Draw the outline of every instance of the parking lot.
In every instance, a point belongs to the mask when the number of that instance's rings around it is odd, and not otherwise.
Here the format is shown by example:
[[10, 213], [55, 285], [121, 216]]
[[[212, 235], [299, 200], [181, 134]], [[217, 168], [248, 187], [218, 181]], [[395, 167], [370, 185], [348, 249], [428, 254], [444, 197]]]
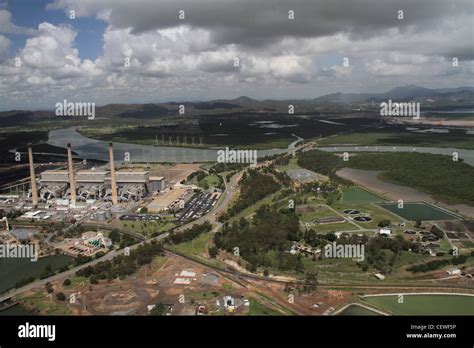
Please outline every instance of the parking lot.
[[177, 216], [177, 222], [183, 222], [198, 218], [207, 213], [208, 213], [217, 202], [220, 196], [220, 192], [203, 192], [205, 193], [200, 193], [194, 196], [185, 204], [184, 208]]

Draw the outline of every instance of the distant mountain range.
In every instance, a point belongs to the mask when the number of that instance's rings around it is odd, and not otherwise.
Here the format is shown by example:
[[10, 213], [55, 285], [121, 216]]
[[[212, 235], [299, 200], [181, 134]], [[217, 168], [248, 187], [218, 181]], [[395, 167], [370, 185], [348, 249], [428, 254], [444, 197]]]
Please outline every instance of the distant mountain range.
[[408, 85], [401, 87], [397, 87], [385, 93], [362, 93], [358, 94], [352, 93], [337, 93], [325, 95], [314, 99], [317, 104], [337, 103], [344, 104], [359, 104], [386, 101], [390, 99], [393, 101], [414, 101], [423, 102], [428, 105], [445, 104], [465, 104], [474, 105], [474, 87], [442, 88], [444, 89], [430, 89], [414, 85]]
[[[466, 87], [431, 89], [413, 85], [406, 86], [398, 87], [384, 93], [335, 93], [326, 95], [310, 100], [256, 100], [246, 96], [242, 96], [234, 99], [224, 99], [194, 102], [178, 102], [135, 104], [111, 104], [96, 108], [96, 117], [107, 118], [146, 119], [158, 117], [178, 115], [179, 105], [185, 105], [187, 115], [210, 114], [245, 111], [258, 113], [287, 112], [289, 104], [294, 104], [297, 108], [297, 112], [305, 112], [320, 111], [326, 108], [335, 109], [340, 108], [345, 109], [378, 103], [389, 100], [396, 101], [411, 101], [420, 102], [423, 109], [450, 108], [474, 108], [474, 87]], [[0, 112], [0, 126], [4, 127], [22, 124], [55, 116], [54, 112], [48, 111], [14, 110], [10, 111]]]

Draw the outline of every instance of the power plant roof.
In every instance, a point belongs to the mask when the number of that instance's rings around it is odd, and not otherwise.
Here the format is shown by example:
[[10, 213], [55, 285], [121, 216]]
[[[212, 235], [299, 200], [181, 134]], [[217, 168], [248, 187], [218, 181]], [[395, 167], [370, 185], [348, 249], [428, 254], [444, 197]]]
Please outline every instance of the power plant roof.
[[154, 176], [150, 176], [149, 179], [151, 181], [160, 181], [164, 179], [164, 177], [162, 176], [158, 176], [152, 175]]

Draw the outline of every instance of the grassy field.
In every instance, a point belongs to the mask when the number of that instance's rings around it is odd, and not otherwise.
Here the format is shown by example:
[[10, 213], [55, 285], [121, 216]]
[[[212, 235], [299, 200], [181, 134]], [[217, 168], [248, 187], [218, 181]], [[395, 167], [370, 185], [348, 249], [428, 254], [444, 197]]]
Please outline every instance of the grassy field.
[[33, 308], [38, 311], [43, 315], [67, 315], [71, 314], [70, 310], [67, 307], [67, 302], [64, 302], [64, 304], [58, 304], [52, 301], [47, 294], [43, 291], [34, 294], [30, 296], [20, 295], [16, 298], [28, 308]]
[[[362, 282], [366, 284], [380, 284], [380, 280], [376, 279], [373, 275], [374, 269], [365, 272], [358, 266], [356, 261], [349, 258], [312, 260], [312, 257], [305, 257], [302, 260], [306, 272], [316, 272], [319, 279], [326, 279], [352, 281]], [[413, 264], [431, 260], [431, 256], [422, 254], [417, 254], [403, 250], [396, 259], [392, 273], [388, 276], [387, 281], [410, 281], [417, 277], [410, 272], [406, 271], [407, 267]], [[391, 250], [386, 250], [387, 258], [394, 254]]]
[[90, 279], [82, 276], [74, 276], [70, 278], [69, 278], [71, 282], [71, 285], [65, 287], [68, 288], [72, 288], [76, 286], [81, 284], [85, 284], [85, 285], [90, 283]]
[[378, 205], [382, 207], [404, 218], [404, 219], [414, 221], [419, 220], [423, 221], [440, 220], [453, 220], [458, 218], [454, 215], [449, 213], [434, 206], [420, 202], [414, 203], [404, 203], [403, 209], [399, 209], [397, 203], [382, 203]]
[[384, 296], [368, 297], [364, 298], [364, 301], [381, 309], [382, 310], [387, 310], [396, 315], [474, 315], [474, 297], [472, 296], [444, 295], [403, 295], [403, 303], [398, 303], [398, 296]]
[[249, 312], [248, 314], [253, 316], [274, 315], [282, 315], [279, 312], [269, 308], [265, 306], [252, 297], [249, 298], [250, 305]]
[[288, 164], [284, 166], [277, 166], [277, 169], [281, 172], [285, 172], [288, 170], [301, 169], [301, 168], [297, 163], [297, 159], [292, 157], [290, 159]]
[[380, 202], [386, 201], [382, 197], [378, 196], [358, 187], [349, 187], [343, 191], [341, 202], [349, 204], [371, 203]]
[[215, 298], [219, 297], [220, 294], [217, 292], [199, 291], [195, 291], [193, 292], [186, 292], [186, 296], [189, 301], [194, 302], [198, 302]]
[[[332, 205], [332, 209], [333, 208], [342, 213], [346, 209], [356, 209], [360, 211], [364, 215], [368, 215], [373, 220], [369, 222], [361, 222], [355, 221], [357, 225], [363, 228], [371, 229], [378, 228], [379, 221], [386, 219], [391, 221], [393, 223], [397, 223], [402, 221], [394, 215], [390, 213], [385, 211], [376, 205], [372, 204], [348, 204], [339, 202]], [[350, 214], [345, 216], [351, 216]]]
[[118, 221], [113, 221], [112, 226], [128, 229], [141, 234], [148, 236], [156, 232], [161, 234], [171, 229], [177, 225], [173, 222], [167, 221], [147, 221], [149, 222], [141, 221], [128, 221], [116, 220]]
[[305, 222], [312, 222], [316, 219], [323, 218], [331, 218], [335, 217], [339, 218], [340, 216], [327, 207], [322, 205], [308, 205], [308, 208], [312, 208], [315, 210], [311, 212], [305, 212], [301, 213], [298, 211], [299, 214], [301, 214], [300, 219], [300, 221]]
[[345, 258], [337, 259], [324, 259], [314, 261], [311, 257], [303, 257], [302, 260], [303, 263], [307, 272], [313, 272], [317, 271], [320, 276], [326, 275], [331, 277], [339, 273], [361, 273], [360, 268], [354, 260]]
[[316, 224], [312, 227], [316, 232], [321, 233], [335, 232], [342, 231], [348, 231], [357, 230], [357, 227], [352, 224], [348, 222], [344, 222], [342, 223], [318, 224]]
[[166, 262], [167, 261], [166, 257], [162, 256], [156, 256], [153, 260], [151, 264], [151, 266], [154, 271], [158, 271]]
[[202, 187], [206, 189], [212, 187], [217, 187], [219, 184], [219, 177], [216, 175], [208, 175], [201, 180], [199, 181], [198, 186]]
[[198, 255], [206, 252], [207, 249], [206, 246], [208, 242], [212, 235], [212, 232], [208, 232], [203, 234], [196, 238], [190, 241], [182, 243], [175, 245], [171, 245], [169, 248], [179, 253], [187, 255]]
[[[246, 208], [234, 216], [228, 222], [233, 223], [239, 220], [243, 217], [247, 218], [254, 214], [262, 205], [270, 205], [273, 201], [274, 198], [278, 196], [278, 194], [282, 191], [278, 191], [274, 193], [269, 195], [256, 203]], [[232, 206], [232, 204], [229, 205]]]
[[298, 212], [298, 214], [302, 223], [308, 223], [312, 224], [312, 228], [316, 231], [321, 233], [343, 231], [353, 230], [357, 230], [357, 227], [353, 224], [349, 222], [331, 223], [321, 224], [315, 223], [315, 220], [322, 218], [343, 218], [329, 208], [323, 205], [313, 204], [308, 204], [307, 206], [316, 210], [312, 212]]

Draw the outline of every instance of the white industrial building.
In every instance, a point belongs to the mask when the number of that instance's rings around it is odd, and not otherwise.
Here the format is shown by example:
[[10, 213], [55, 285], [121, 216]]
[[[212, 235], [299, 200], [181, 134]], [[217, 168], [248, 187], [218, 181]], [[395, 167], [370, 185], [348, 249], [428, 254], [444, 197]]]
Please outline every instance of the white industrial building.
[[[163, 177], [159, 176], [150, 176], [148, 171], [115, 171], [118, 201], [125, 201], [138, 200], [153, 192], [157, 192], [165, 189], [165, 182]], [[86, 201], [91, 199], [107, 201], [112, 201], [111, 178], [110, 170], [92, 170], [80, 170], [75, 173], [76, 194], [78, 201]], [[70, 188], [68, 171], [60, 170], [43, 171], [40, 176], [39, 195], [41, 201], [45, 201], [53, 199], [70, 199]]]
[[67, 170], [48, 170], [41, 173], [40, 176], [39, 186], [36, 180], [32, 150], [30, 144], [28, 147], [31, 186], [28, 195], [35, 207], [40, 202], [47, 202], [53, 200], [59, 205], [68, 205], [69, 201], [74, 206], [78, 201], [87, 202], [91, 202], [95, 200], [106, 201], [110, 201], [114, 204], [121, 202], [137, 201], [151, 193], [162, 191], [166, 187], [164, 178], [161, 176], [150, 176], [149, 171], [137, 170], [129, 170], [115, 171], [113, 152], [113, 145], [109, 142], [109, 170], [99, 170], [95, 169], [74, 171], [73, 165], [71, 144], [67, 144], [68, 162], [68, 166]]

